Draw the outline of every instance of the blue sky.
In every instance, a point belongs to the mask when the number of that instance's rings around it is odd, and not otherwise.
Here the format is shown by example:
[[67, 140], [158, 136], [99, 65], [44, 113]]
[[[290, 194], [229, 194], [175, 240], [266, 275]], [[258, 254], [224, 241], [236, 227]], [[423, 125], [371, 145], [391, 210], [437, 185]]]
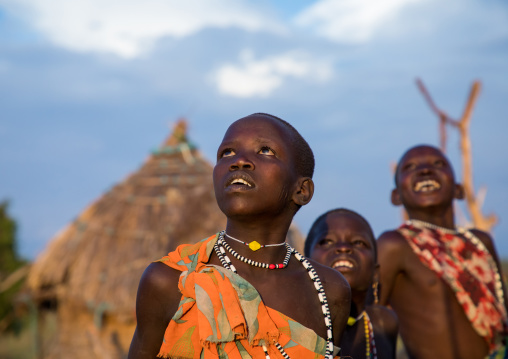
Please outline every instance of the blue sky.
[[[294, 220], [305, 234], [316, 217], [327, 209], [346, 206], [366, 216], [377, 235], [400, 224], [400, 211], [388, 202], [393, 183], [390, 167], [408, 147], [421, 143], [438, 144], [437, 120], [414, 85], [417, 77], [422, 79], [439, 106], [453, 117], [460, 118], [473, 80], [481, 80], [482, 88], [471, 123], [475, 188], [487, 187], [483, 213], [495, 213], [501, 218], [493, 233], [500, 256], [508, 258], [508, 159], [508, 4], [501, 0], [382, 0], [260, 1], [214, 0], [202, 1], [117, 0], [0, 0], [0, 199], [11, 200], [11, 212], [19, 224], [20, 253], [31, 259], [43, 250], [50, 239], [89, 204], [136, 169], [169, 133], [171, 125], [181, 116], [189, 118], [190, 137], [213, 164], [216, 149], [229, 123], [252, 112], [268, 112], [290, 121], [309, 142], [316, 156], [316, 193], [311, 203], [299, 212]], [[458, 153], [458, 137], [451, 132], [447, 151], [460, 179], [461, 168]]]

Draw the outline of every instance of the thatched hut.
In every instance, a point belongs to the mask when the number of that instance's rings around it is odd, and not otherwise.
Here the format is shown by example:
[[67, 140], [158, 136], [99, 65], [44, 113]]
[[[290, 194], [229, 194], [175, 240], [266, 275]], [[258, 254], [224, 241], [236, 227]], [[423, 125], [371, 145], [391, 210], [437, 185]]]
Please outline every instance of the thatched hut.
[[[50, 345], [40, 345], [42, 358], [96, 358], [113, 359], [125, 357], [135, 328], [135, 298], [140, 276], [147, 265], [182, 243], [192, 243], [225, 228], [225, 217], [217, 206], [213, 192], [212, 167], [186, 138], [186, 121], [179, 121], [175, 127], [173, 133], [158, 150], [153, 152], [139, 170], [117, 185], [94, 202], [50, 242], [49, 246], [35, 262], [28, 277], [28, 284], [32, 294], [33, 301], [39, 309], [39, 320], [45, 316], [42, 308], [51, 308], [56, 312], [57, 331]], [[303, 240], [298, 230], [293, 228], [290, 234], [290, 241], [296, 246], [301, 248]]]

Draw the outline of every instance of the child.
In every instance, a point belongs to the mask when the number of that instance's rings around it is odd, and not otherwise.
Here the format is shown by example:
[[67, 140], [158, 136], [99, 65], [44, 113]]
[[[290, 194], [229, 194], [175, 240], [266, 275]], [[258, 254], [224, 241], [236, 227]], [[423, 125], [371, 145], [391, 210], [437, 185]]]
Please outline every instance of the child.
[[314, 164], [313, 152], [300, 134], [288, 123], [274, 116], [257, 113], [238, 120], [229, 127], [217, 152], [217, 161], [213, 174], [215, 194], [220, 209], [227, 217], [226, 230], [194, 245], [183, 245], [159, 261], [149, 265], [142, 277], [137, 296], [137, 327], [131, 344], [129, 358], [240, 358], [330, 358], [337, 353], [333, 345], [338, 345], [347, 320], [350, 303], [350, 288], [341, 274], [329, 268], [307, 260], [285, 243], [286, 234], [296, 211], [311, 200], [314, 188], [312, 179]]
[[305, 243], [305, 255], [342, 273], [350, 284], [352, 295], [352, 303], [349, 321], [341, 341], [341, 355], [357, 359], [364, 358], [395, 359], [398, 329], [398, 323], [395, 313], [387, 308], [379, 305], [366, 306], [367, 294], [372, 286], [374, 290], [374, 301], [377, 305], [377, 285], [378, 275], [377, 252], [375, 238], [369, 223], [360, 215], [353, 211], [341, 208], [329, 211], [318, 217], [311, 227]]
[[439, 149], [424, 144], [409, 149], [399, 161], [395, 175], [396, 188], [392, 192], [392, 204], [404, 206], [409, 217], [408, 221], [396, 230], [383, 233], [378, 240], [380, 271], [381, 305], [390, 304], [399, 316], [401, 337], [411, 358], [450, 358], [471, 359], [484, 358], [488, 355], [494, 355], [506, 330], [506, 293], [502, 281], [499, 263], [492, 239], [488, 234], [475, 229], [469, 230], [457, 229], [454, 222], [453, 199], [463, 199], [463, 187], [456, 183], [452, 168], [448, 160]]

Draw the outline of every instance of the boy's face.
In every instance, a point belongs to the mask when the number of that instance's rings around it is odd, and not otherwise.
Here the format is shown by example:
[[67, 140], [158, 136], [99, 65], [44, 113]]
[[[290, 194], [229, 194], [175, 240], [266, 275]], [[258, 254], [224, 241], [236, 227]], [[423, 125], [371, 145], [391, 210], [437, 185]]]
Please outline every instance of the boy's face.
[[402, 158], [399, 163], [396, 177], [397, 187], [392, 194], [392, 202], [395, 204], [402, 204], [408, 209], [420, 209], [442, 205], [450, 205], [454, 198], [461, 198], [461, 186], [456, 184], [453, 171], [450, 164], [447, 159], [440, 150], [429, 146], [419, 146], [409, 150]]
[[335, 213], [333, 212], [328, 214], [325, 220], [321, 221], [314, 237], [310, 257], [320, 263], [335, 269], [341, 272], [347, 280], [353, 290], [363, 291], [369, 289], [373, 282], [373, 278], [377, 267], [375, 259], [373, 239], [371, 233], [362, 220], [355, 215], [347, 213]]
[[218, 149], [217, 156], [217, 162], [214, 168], [213, 175], [215, 193], [218, 205], [228, 218], [247, 215], [274, 216], [288, 209], [292, 203], [292, 198], [299, 178], [294, 163], [294, 155], [290, 140], [291, 135], [285, 127], [274, 119], [261, 115], [253, 115], [234, 122], [228, 129]]

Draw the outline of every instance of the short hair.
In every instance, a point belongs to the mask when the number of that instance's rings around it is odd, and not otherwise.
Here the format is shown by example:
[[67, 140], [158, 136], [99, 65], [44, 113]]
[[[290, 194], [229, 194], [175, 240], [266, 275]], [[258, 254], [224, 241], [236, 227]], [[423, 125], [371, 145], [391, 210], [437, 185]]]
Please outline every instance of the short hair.
[[396, 166], [394, 174], [394, 182], [396, 187], [398, 186], [398, 182], [397, 178], [400, 168], [401, 161], [409, 152], [413, 150], [421, 147], [425, 147], [433, 149], [439, 152], [446, 160], [450, 166], [451, 169], [455, 177], [455, 175], [451, 162], [444, 152], [439, 148], [435, 146], [427, 144], [420, 144], [412, 147], [405, 151], [399, 159]]
[[375, 237], [372, 229], [370, 225], [366, 219], [358, 213], [354, 211], [344, 208], [338, 208], [336, 209], [330, 210], [324, 213], [317, 218], [312, 225], [306, 238], [304, 248], [304, 252], [305, 256], [310, 257], [311, 251], [313, 246], [314, 240], [317, 235], [317, 231], [319, 226], [326, 218], [330, 214], [334, 213], [345, 214], [349, 214], [357, 217], [366, 227], [371, 238], [373, 246], [375, 262], [377, 263], [377, 245]]
[[291, 124], [284, 120], [276, 116], [270, 114], [264, 113], [255, 113], [245, 117], [255, 116], [260, 115], [269, 117], [278, 121], [289, 130], [292, 135], [291, 137], [291, 141], [294, 151], [294, 158], [296, 167], [298, 174], [304, 177], [308, 177], [312, 178], [314, 171], [315, 165], [315, 161], [312, 149], [307, 142], [303, 137]]

